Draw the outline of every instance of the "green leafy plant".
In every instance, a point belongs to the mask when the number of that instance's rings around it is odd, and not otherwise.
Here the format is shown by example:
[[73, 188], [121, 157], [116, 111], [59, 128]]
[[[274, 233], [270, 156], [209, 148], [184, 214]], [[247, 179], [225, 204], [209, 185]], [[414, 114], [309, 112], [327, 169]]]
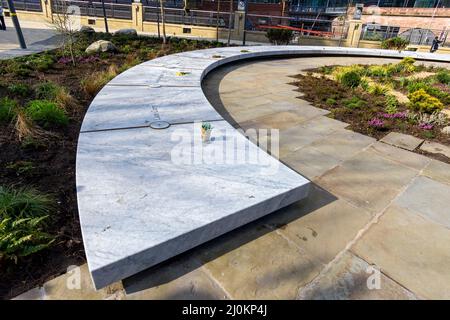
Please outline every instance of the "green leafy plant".
[[6, 166], [7, 169], [13, 170], [15, 171], [17, 175], [31, 175], [32, 173], [35, 169], [33, 162], [27, 161], [18, 161], [14, 163], [12, 163]]
[[333, 98], [327, 98], [326, 102], [324, 102], [328, 105], [333, 106], [331, 105], [336, 105], [337, 101]]
[[56, 96], [57, 95], [59, 90], [61, 90], [60, 86], [50, 81], [47, 81], [36, 86], [35, 90], [35, 94], [37, 99], [49, 100], [51, 101], [55, 100]]
[[18, 259], [47, 248], [54, 241], [54, 237], [44, 231], [48, 225], [48, 221], [49, 215], [52, 209], [52, 201], [50, 197], [35, 190], [30, 188], [16, 188], [0, 186], [0, 261], [12, 260], [17, 263]]
[[202, 127], [201, 127], [203, 131], [209, 131], [213, 129], [213, 125], [212, 127], [211, 123], [207, 122], [202, 122]]
[[293, 32], [292, 30], [282, 29], [269, 29], [266, 33], [266, 37], [268, 38], [271, 43], [277, 45], [284, 44], [286, 45], [290, 43], [294, 36]]
[[392, 38], [387, 39], [383, 41], [382, 40], [381, 47], [384, 49], [388, 49], [401, 51], [407, 47], [409, 43], [410, 42], [400, 37], [394, 37]]
[[10, 122], [14, 119], [16, 114], [17, 102], [7, 97], [3, 97], [5, 98], [0, 99], [0, 122]]
[[52, 208], [52, 199], [50, 196], [43, 194], [32, 188], [16, 188], [0, 186], [0, 216], [2, 219], [7, 217], [18, 218], [25, 218], [48, 215]]
[[440, 70], [436, 75], [436, 77], [437, 81], [443, 84], [445, 84], [450, 85], [450, 72], [447, 70]]
[[361, 79], [360, 75], [356, 72], [354, 71], [350, 71], [345, 73], [344, 73], [341, 78], [340, 81], [344, 86], [351, 88], [355, 88], [358, 86], [359, 86]]
[[389, 87], [386, 86], [381, 84], [375, 83], [374, 83], [370, 85], [369, 86], [367, 90], [370, 94], [379, 95], [383, 95], [389, 92]]
[[398, 102], [395, 96], [391, 95], [387, 95], [386, 98], [386, 102], [385, 111], [389, 114], [394, 114], [398, 112]]
[[438, 99], [430, 95], [423, 89], [420, 89], [407, 95], [410, 101], [409, 106], [410, 110], [428, 113], [433, 113], [433, 112], [442, 110], [444, 106]]
[[8, 86], [8, 90], [10, 94], [19, 96], [24, 97], [25, 97], [30, 94], [31, 90], [29, 86], [26, 84], [19, 83], [17, 84], [13, 84]]
[[32, 100], [28, 105], [25, 111], [26, 115], [32, 120], [44, 128], [48, 128], [58, 126], [66, 126], [69, 120], [64, 111], [60, 108], [53, 102], [45, 100]]
[[351, 98], [343, 100], [344, 105], [348, 108], [351, 109], [360, 109], [367, 105], [367, 102], [364, 100], [356, 96], [354, 96]]

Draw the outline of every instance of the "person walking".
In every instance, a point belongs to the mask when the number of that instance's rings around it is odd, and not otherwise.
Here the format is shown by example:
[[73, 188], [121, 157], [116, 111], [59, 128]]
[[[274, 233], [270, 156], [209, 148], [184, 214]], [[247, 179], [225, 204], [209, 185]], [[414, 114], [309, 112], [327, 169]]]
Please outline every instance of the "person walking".
[[431, 54], [432, 53], [438, 50], [439, 46], [439, 44], [443, 42], [444, 41], [439, 40], [437, 36], [436, 36], [434, 40], [433, 38], [432, 44], [430, 50]]
[[3, 8], [2, 7], [0, 2], [0, 30], [6, 31], [6, 24], [5, 24]]

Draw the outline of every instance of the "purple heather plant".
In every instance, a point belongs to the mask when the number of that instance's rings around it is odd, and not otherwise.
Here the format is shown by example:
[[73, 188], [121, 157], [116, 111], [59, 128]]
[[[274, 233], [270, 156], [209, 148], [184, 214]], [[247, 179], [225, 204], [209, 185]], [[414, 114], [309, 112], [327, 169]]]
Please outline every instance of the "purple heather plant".
[[419, 126], [420, 129], [425, 130], [432, 130], [434, 128], [433, 124], [425, 123], [420, 123]]
[[374, 118], [370, 120], [369, 119], [368, 124], [369, 126], [377, 128], [382, 128], [384, 125], [384, 121], [378, 118]]
[[[76, 58], [77, 63], [82, 63], [80, 64], [95, 62], [101, 60], [96, 56], [88, 56], [86, 57], [80, 57]], [[72, 59], [68, 57], [61, 57], [58, 61], [59, 64], [63, 64], [64, 65], [72, 63]]]
[[403, 112], [399, 112], [391, 114], [387, 113], [379, 113], [378, 115], [383, 118], [388, 119], [406, 119], [408, 115], [409, 114], [405, 111]]

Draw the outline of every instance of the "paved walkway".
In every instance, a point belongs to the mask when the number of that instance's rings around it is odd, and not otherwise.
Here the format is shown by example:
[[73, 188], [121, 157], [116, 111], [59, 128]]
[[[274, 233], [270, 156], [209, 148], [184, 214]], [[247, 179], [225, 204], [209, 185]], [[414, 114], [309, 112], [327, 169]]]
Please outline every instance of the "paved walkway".
[[[199, 247], [125, 281], [96, 292], [92, 288], [86, 266], [81, 267], [81, 289], [69, 290], [67, 286], [73, 279], [73, 273], [61, 276], [25, 294], [20, 298], [55, 299], [85, 298], [110, 299], [169, 299], [186, 298], [197, 299], [450, 299], [450, 212], [447, 205], [450, 194], [450, 166], [345, 129], [346, 124], [326, 117], [326, 112], [296, 98], [299, 94], [287, 83], [293, 80], [287, 76], [315, 66], [330, 64], [385, 63], [391, 60], [372, 58], [306, 58], [249, 62], [218, 69], [205, 80], [204, 90], [213, 105], [224, 108], [241, 128], [280, 128], [280, 159], [315, 183], [309, 199], [286, 208]], [[367, 284], [368, 279], [372, 286], [380, 288], [371, 290]]]
[[0, 59], [6, 59], [30, 54], [55, 48], [60, 44], [60, 40], [50, 25], [44, 22], [38, 22], [21, 20], [20, 23], [27, 47], [27, 50], [20, 49], [20, 47], [15, 29], [10, 18], [6, 18], [7, 31], [0, 31]]

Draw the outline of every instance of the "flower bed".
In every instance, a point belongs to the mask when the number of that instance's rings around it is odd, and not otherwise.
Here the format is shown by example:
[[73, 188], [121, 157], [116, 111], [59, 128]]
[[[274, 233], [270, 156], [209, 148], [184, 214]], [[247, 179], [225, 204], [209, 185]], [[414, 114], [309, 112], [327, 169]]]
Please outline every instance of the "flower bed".
[[[450, 70], [419, 65], [412, 58], [404, 58], [401, 62], [384, 65], [374, 65], [328, 66], [310, 70], [305, 74], [295, 76], [296, 80], [293, 84], [304, 94], [301, 98], [311, 102], [316, 106], [330, 111], [330, 117], [349, 123], [352, 130], [380, 139], [388, 133], [394, 131], [412, 135], [424, 139], [441, 143], [450, 146], [450, 135], [443, 133], [442, 129], [450, 124], [447, 116], [443, 111], [450, 109]], [[445, 161], [450, 163], [450, 159], [446, 158]], [[419, 75], [425, 75], [422, 79]]]

